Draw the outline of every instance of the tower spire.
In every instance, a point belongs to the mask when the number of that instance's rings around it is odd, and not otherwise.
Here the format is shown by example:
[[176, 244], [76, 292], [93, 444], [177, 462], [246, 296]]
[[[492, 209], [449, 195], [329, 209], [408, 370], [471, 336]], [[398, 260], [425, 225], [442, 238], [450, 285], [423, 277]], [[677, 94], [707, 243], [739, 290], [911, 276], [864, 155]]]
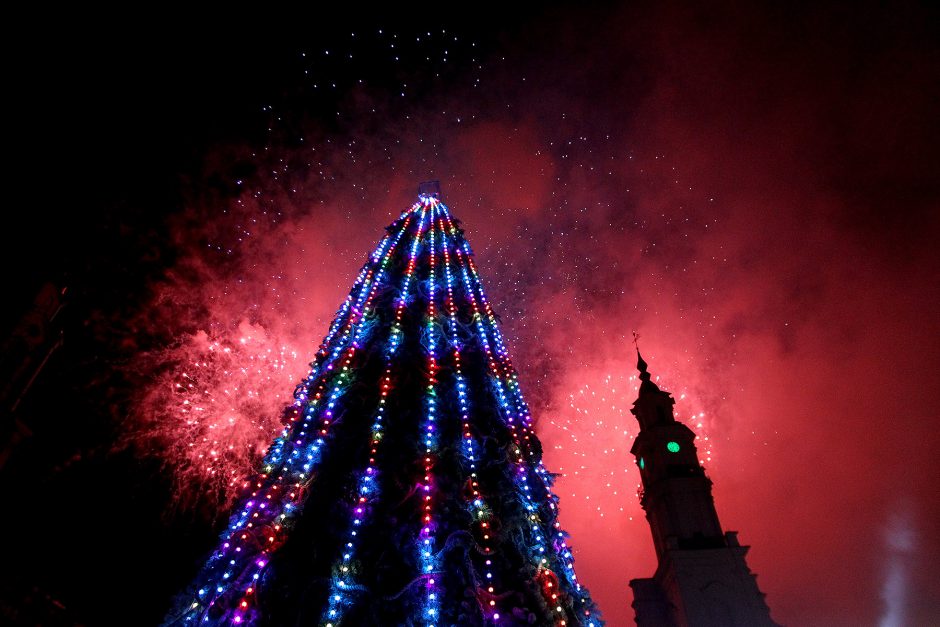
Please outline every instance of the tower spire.
[[639, 378], [641, 381], [640, 392], [641, 394], [646, 390], [660, 391], [657, 385], [651, 381], [651, 375], [648, 371], [648, 365], [641, 355], [637, 347], [637, 368], [639, 372]]

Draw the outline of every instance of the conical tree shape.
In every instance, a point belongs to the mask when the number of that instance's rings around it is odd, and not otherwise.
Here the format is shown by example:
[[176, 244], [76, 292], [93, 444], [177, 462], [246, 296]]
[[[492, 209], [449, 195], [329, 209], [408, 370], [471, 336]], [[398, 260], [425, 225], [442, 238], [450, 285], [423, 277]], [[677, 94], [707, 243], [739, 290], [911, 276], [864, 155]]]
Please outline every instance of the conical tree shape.
[[246, 491], [217, 548], [166, 625], [416, 625], [601, 625], [587, 590], [577, 583], [570, 547], [556, 520], [558, 498], [550, 492], [552, 477], [541, 464], [541, 443], [532, 431], [529, 412], [463, 232], [436, 195], [424, 195], [392, 224], [359, 274], [286, 413], [284, 430], [268, 451], [259, 474], [246, 483]]

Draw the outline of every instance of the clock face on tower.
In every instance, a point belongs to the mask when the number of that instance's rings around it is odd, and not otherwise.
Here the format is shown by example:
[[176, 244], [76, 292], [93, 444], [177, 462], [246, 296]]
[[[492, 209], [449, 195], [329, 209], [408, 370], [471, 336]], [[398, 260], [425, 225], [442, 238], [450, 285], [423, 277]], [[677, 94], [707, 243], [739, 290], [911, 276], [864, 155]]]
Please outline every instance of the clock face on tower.
[[669, 441], [666, 446], [667, 450], [672, 453], [676, 453], [680, 451], [680, 446], [677, 442], [673, 441]]

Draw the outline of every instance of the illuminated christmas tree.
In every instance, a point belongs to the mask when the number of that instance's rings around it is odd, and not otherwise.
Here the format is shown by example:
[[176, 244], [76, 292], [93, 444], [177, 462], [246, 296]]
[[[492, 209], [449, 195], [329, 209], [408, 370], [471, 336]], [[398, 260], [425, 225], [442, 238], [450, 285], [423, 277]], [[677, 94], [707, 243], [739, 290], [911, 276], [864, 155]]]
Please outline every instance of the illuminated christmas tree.
[[541, 445], [532, 430], [530, 415], [468, 244], [433, 184], [423, 184], [418, 201], [393, 222], [357, 277], [285, 415], [285, 428], [269, 449], [256, 476], [248, 480], [221, 542], [165, 624], [170, 625], [601, 625], [596, 608], [575, 575], [571, 549], [557, 521], [558, 499], [551, 493], [552, 475], [541, 465]]

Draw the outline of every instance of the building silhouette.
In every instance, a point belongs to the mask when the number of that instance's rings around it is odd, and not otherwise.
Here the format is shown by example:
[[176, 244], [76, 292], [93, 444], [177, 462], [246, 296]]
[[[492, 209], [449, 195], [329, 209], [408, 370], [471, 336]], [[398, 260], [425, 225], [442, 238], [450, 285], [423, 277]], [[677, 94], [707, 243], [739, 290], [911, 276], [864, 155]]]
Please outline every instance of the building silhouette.
[[637, 352], [641, 384], [638, 397], [631, 411], [639, 421], [640, 431], [631, 450], [639, 468], [642, 482], [640, 501], [650, 525], [658, 562], [655, 574], [650, 578], [630, 580], [637, 626], [642, 627], [772, 627], [778, 625], [771, 619], [769, 608], [745, 559], [749, 547], [740, 545], [735, 531], [722, 531], [711, 492], [712, 484], [698, 458], [692, 430], [673, 418], [673, 397], [653, 383], [645, 361]]

